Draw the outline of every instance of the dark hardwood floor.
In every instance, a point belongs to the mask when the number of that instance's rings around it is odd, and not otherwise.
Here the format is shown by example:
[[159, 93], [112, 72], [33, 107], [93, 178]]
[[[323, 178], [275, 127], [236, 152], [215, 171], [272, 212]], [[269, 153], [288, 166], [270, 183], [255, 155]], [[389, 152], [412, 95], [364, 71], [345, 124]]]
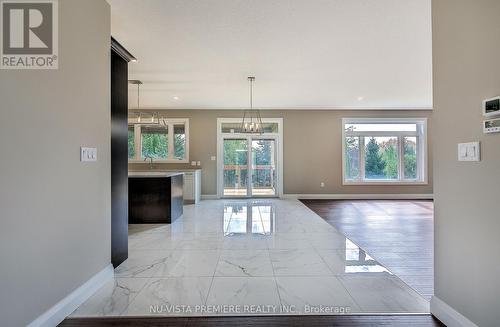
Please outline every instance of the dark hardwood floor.
[[436, 319], [430, 315], [411, 315], [355, 316], [270, 316], [248, 317], [203, 317], [175, 318], [161, 317], [139, 318], [74, 318], [65, 320], [58, 326], [63, 327], [99, 327], [118, 326], [122, 327], [141, 326], [170, 326], [174, 327], [199, 326], [213, 327], [218, 326], [257, 326], [268, 327], [313, 326], [317, 327], [328, 326], [343, 326], [347, 327], [352, 326], [405, 326], [414, 327], [445, 326]]
[[303, 203], [370, 254], [374, 258], [395, 274], [429, 301], [434, 292], [433, 281], [433, 202], [422, 200], [354, 200], [302, 200]]

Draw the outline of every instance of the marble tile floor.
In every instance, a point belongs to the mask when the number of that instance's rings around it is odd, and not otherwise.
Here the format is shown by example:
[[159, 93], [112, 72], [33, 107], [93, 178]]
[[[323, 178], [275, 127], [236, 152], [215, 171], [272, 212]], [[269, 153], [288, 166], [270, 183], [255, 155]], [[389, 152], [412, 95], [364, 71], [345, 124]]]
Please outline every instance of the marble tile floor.
[[184, 206], [184, 216], [170, 225], [129, 225], [129, 258], [115, 269], [114, 279], [104, 286], [74, 312], [70, 317], [135, 316], [175, 316], [327, 314], [429, 313], [429, 303], [392, 273], [299, 201], [271, 199], [252, 200], [206, 200], [197, 205]]

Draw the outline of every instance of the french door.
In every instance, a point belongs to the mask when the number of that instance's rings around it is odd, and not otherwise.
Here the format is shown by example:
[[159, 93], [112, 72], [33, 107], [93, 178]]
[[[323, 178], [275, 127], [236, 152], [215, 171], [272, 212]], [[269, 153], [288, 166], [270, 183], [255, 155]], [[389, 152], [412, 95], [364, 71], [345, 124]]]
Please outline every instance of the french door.
[[277, 184], [279, 185], [277, 180], [278, 176], [277, 171], [278, 164], [277, 159], [277, 141], [276, 137], [270, 136], [224, 136], [222, 139], [222, 148], [223, 162], [219, 169], [219, 173], [223, 179], [222, 183], [223, 187], [223, 197], [274, 197], [278, 196]]

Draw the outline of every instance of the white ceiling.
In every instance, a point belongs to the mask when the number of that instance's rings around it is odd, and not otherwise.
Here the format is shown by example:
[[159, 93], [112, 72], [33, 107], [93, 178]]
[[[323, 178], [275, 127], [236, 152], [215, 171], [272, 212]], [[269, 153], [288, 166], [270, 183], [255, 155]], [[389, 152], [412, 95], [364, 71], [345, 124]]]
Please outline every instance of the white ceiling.
[[[248, 107], [248, 75], [255, 75], [255, 106], [266, 109], [427, 108], [432, 107], [432, 65], [431, 0], [109, 0], [112, 12], [112, 35], [140, 60], [129, 65], [131, 79], [141, 79], [144, 83], [141, 90], [141, 108], [228, 109]], [[130, 92], [131, 108], [136, 106], [136, 92]]]

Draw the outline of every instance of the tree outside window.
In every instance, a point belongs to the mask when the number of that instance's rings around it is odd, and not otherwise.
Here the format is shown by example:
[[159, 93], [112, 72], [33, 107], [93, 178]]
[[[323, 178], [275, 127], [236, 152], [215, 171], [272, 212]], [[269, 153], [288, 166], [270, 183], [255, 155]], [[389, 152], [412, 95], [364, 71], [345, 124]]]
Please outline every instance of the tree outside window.
[[406, 179], [417, 179], [417, 144], [416, 137], [404, 137], [404, 175]]
[[135, 158], [135, 139], [134, 141], [135, 135], [134, 130], [134, 126], [129, 126], [128, 131], [128, 158], [130, 159]]
[[365, 140], [366, 145], [365, 160], [365, 179], [398, 179], [398, 166], [399, 162], [398, 155], [398, 137], [366, 137]]
[[141, 126], [142, 150], [142, 158], [165, 159], [168, 157], [168, 128], [164, 127], [159, 127]]
[[348, 179], [354, 179], [358, 178], [360, 173], [359, 168], [360, 164], [359, 149], [359, 137], [346, 137], [345, 144], [345, 152], [346, 163], [345, 161], [346, 177]]

